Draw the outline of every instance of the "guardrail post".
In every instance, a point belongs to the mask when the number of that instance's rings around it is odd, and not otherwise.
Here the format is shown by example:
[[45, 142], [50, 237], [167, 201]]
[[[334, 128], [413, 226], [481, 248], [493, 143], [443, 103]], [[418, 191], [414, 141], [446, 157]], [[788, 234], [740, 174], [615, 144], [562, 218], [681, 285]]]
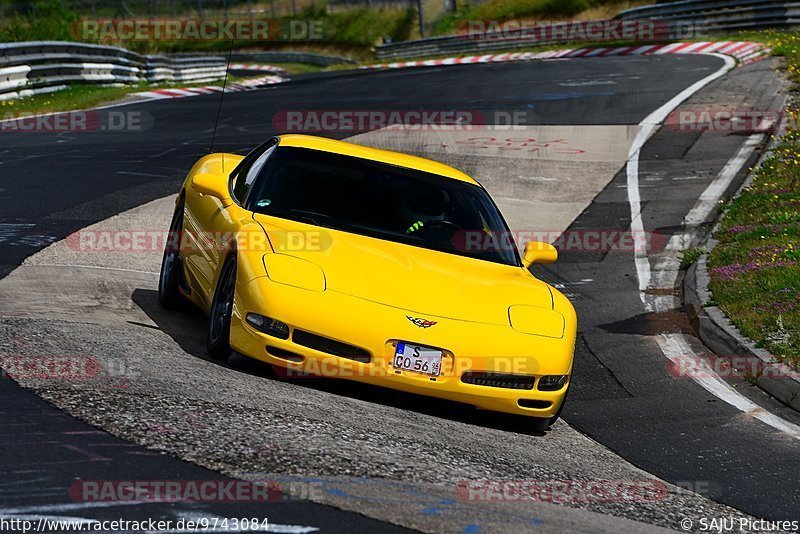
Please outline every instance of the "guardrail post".
[[424, 10], [424, 0], [417, 0], [418, 20], [420, 36], [421, 38], [425, 38], [425, 33]]

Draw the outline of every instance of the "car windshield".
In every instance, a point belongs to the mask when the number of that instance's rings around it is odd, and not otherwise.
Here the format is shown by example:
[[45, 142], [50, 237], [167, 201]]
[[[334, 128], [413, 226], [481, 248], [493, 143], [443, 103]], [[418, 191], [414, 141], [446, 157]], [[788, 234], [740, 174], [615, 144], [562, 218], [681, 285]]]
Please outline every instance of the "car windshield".
[[515, 266], [521, 264], [514, 243], [498, 246], [510, 233], [497, 208], [487, 193], [477, 185], [424, 172], [369, 160], [320, 151], [293, 147], [278, 147], [266, 166], [259, 172], [245, 206], [256, 213], [310, 223], [315, 225], [449, 253]]

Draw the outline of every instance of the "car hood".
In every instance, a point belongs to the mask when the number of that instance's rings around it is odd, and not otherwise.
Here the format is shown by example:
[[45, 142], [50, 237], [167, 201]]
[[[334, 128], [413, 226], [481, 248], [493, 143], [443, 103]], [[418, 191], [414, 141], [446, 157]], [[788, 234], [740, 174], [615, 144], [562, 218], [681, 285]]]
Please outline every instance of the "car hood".
[[548, 286], [522, 268], [495, 263], [310, 225], [256, 214], [255, 218], [262, 225], [276, 253], [292, 256], [317, 265], [324, 273], [324, 288], [344, 294], [411, 312], [426, 320], [430, 316], [485, 323], [509, 325], [509, 305], [524, 304], [552, 309], [552, 296]]

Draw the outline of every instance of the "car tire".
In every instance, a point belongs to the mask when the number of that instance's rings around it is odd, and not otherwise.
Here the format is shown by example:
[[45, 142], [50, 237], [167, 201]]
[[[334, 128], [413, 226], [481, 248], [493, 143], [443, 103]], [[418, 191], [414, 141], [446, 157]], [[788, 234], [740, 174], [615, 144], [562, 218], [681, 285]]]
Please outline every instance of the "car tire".
[[226, 360], [233, 353], [230, 344], [230, 327], [235, 291], [237, 264], [235, 251], [224, 262], [219, 275], [209, 315], [209, 322], [207, 336], [207, 351], [210, 357], [216, 360]]
[[569, 385], [568, 385], [561, 403], [556, 413], [551, 418], [534, 418], [532, 425], [529, 425], [534, 432], [544, 432], [548, 430], [560, 417], [567, 400], [567, 396], [569, 392]]
[[182, 265], [182, 258], [180, 252], [180, 248], [182, 237], [184, 210], [185, 203], [182, 197], [174, 212], [170, 226], [168, 237], [165, 246], [159, 276], [158, 294], [159, 304], [168, 309], [179, 309], [184, 303], [184, 298], [179, 289]]

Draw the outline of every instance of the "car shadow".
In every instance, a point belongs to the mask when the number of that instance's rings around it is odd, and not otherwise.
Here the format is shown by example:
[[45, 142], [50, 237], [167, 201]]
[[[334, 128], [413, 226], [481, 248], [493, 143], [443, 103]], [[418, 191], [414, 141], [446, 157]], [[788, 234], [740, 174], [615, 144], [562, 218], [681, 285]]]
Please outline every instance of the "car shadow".
[[163, 308], [159, 303], [157, 291], [139, 288], [132, 293], [132, 300], [161, 330], [168, 335], [188, 354], [224, 367], [270, 380], [288, 382], [298, 386], [392, 407], [409, 410], [436, 417], [489, 428], [534, 436], [542, 436], [546, 434], [526, 427], [527, 417], [478, 410], [470, 405], [403, 392], [353, 381], [312, 376], [302, 377], [287, 377], [274, 371], [271, 365], [235, 353], [225, 362], [213, 360], [208, 357], [205, 346], [207, 318], [199, 309], [189, 304], [183, 309], [175, 311]]

